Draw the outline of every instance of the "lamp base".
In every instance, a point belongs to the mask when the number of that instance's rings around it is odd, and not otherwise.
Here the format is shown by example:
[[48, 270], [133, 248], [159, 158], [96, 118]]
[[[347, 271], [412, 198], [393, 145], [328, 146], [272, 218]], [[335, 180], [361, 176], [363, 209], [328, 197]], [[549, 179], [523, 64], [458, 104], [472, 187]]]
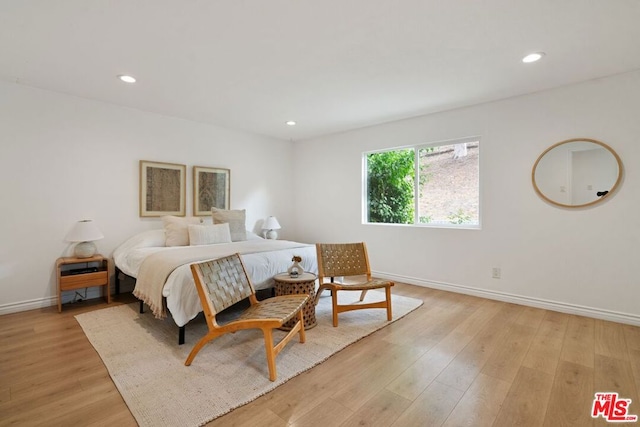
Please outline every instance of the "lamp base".
[[269, 230], [268, 232], [267, 230], [266, 237], [268, 239], [277, 239], [277, 232], [274, 230]]
[[82, 242], [78, 243], [75, 247], [75, 256], [78, 258], [90, 258], [95, 254], [97, 249], [95, 244], [90, 241]]

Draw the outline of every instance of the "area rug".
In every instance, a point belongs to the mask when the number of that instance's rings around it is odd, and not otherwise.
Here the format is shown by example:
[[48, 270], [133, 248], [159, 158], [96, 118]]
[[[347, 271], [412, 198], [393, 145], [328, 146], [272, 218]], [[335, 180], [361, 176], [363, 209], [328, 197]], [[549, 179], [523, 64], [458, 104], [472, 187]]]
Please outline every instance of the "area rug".
[[[333, 354], [368, 335], [390, 324], [386, 319], [386, 312], [380, 309], [351, 311], [340, 315], [338, 328], [331, 327], [331, 299], [327, 292], [316, 307], [317, 326], [306, 331], [306, 343], [300, 344], [296, 336], [276, 358], [278, 379], [274, 382], [269, 381], [262, 333], [258, 330], [243, 331], [223, 336], [211, 342], [200, 351], [190, 367], [183, 365], [193, 345], [207, 332], [206, 321], [200, 316], [186, 326], [186, 344], [177, 345], [177, 327], [171, 319], [158, 320], [150, 313], [138, 314], [138, 303], [113, 307], [77, 315], [76, 319], [105, 364], [115, 384], [139, 425], [144, 426], [199, 426], [255, 399], [327, 359]], [[393, 295], [392, 307], [394, 322], [422, 305], [422, 300]], [[355, 292], [343, 293], [339, 296], [342, 304], [360, 295]], [[365, 301], [385, 299], [379, 292], [370, 291]], [[275, 331], [274, 340], [285, 336], [283, 331]]]

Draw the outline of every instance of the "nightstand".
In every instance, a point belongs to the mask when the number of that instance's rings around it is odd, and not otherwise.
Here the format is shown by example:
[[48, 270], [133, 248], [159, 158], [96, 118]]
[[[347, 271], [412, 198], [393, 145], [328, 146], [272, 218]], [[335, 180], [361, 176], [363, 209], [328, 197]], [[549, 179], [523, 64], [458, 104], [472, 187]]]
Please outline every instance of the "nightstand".
[[[101, 255], [95, 255], [88, 258], [64, 257], [59, 258], [56, 262], [58, 298], [58, 311], [61, 312], [61, 292], [75, 289], [99, 286], [103, 287], [103, 295], [106, 295], [106, 301], [110, 304], [110, 295], [108, 271], [108, 260]], [[63, 268], [63, 266], [72, 266], [69, 268]]]

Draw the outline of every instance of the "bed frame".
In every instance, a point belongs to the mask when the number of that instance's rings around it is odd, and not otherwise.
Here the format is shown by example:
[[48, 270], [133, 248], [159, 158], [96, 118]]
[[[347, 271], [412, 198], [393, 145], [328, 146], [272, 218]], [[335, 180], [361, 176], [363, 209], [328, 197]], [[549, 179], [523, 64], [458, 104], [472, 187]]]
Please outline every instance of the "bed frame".
[[[115, 265], [115, 292], [117, 296], [120, 292], [120, 274], [131, 279], [136, 283], [136, 278], [128, 275], [121, 270]], [[185, 342], [185, 335], [186, 325], [178, 327], [178, 344], [182, 346]], [[261, 296], [264, 292], [269, 292], [267, 296], [274, 296], [274, 288], [271, 288], [267, 290], [260, 290], [256, 291], [256, 294]], [[139, 300], [139, 313], [142, 314], [144, 313], [144, 302], [141, 300]], [[259, 297], [258, 299], [263, 299]]]

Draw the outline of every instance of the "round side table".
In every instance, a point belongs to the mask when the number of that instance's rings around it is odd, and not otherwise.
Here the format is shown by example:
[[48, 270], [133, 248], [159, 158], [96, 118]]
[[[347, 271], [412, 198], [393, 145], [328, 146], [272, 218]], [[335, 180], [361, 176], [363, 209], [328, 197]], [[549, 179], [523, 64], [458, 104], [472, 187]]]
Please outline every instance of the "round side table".
[[[309, 299], [303, 308], [304, 320], [304, 325], [305, 329], [310, 329], [316, 326], [315, 305], [315, 282], [317, 277], [314, 273], [304, 273], [296, 277], [290, 277], [288, 273], [282, 273], [274, 276], [275, 296], [298, 294], [309, 294]], [[295, 324], [298, 319], [291, 319], [283, 325], [281, 329], [290, 330]]]

